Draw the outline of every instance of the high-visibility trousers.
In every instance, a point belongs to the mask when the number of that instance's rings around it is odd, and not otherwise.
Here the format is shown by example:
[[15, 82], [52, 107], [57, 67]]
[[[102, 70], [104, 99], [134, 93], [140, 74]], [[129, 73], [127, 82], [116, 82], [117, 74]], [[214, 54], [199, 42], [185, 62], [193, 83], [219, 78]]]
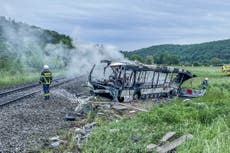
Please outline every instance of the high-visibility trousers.
[[49, 99], [50, 95], [49, 90], [49, 86], [51, 85], [47, 84], [43, 84], [43, 88], [44, 96], [45, 99]]

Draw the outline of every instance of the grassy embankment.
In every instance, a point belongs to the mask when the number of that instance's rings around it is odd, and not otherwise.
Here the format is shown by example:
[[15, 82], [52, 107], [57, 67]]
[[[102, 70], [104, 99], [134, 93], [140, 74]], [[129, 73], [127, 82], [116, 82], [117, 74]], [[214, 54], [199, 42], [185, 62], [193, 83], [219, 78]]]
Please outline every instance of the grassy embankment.
[[[146, 152], [146, 146], [151, 143], [157, 143], [164, 134], [170, 131], [175, 131], [178, 137], [189, 132], [194, 136], [192, 140], [188, 141], [179, 147], [177, 148], [177, 152], [190, 153], [202, 152], [213, 153], [228, 153], [230, 149], [230, 92], [229, 94], [230, 87], [230, 77], [224, 76], [218, 67], [186, 67], [186, 69], [198, 75], [198, 77], [193, 79], [192, 84], [193, 88], [198, 88], [201, 82], [205, 77], [209, 77], [209, 86], [206, 95], [202, 97], [192, 99], [189, 101], [185, 102], [180, 98], [174, 100], [170, 103], [158, 105], [149, 112], [142, 112], [131, 118], [126, 118], [116, 121], [110, 122], [104, 121], [100, 121], [98, 125], [94, 130], [91, 136], [82, 147], [82, 152], [93, 153], [135, 153], [139, 152], [143, 153]], [[136, 135], [140, 138], [138, 142], [132, 142], [132, 136]], [[190, 81], [187, 81], [184, 86], [190, 87], [191, 85]]]
[[[15, 73], [13, 73], [5, 71], [0, 71], [1, 76], [0, 81], [0, 88], [3, 87], [4, 87], [17, 84], [29, 82], [34, 81], [38, 81], [40, 77], [40, 72], [31, 72], [25, 73], [27, 72], [19, 73], [21, 72]], [[53, 71], [53, 77], [62, 75], [64, 74], [64, 70], [60, 71]]]

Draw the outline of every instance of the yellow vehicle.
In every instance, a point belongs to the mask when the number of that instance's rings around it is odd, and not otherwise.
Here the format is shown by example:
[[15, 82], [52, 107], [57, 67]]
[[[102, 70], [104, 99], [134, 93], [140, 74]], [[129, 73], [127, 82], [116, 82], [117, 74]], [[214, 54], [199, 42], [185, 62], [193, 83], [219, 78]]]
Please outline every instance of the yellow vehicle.
[[230, 75], [230, 65], [225, 65], [223, 66], [222, 67], [222, 72], [228, 74], [226, 75]]

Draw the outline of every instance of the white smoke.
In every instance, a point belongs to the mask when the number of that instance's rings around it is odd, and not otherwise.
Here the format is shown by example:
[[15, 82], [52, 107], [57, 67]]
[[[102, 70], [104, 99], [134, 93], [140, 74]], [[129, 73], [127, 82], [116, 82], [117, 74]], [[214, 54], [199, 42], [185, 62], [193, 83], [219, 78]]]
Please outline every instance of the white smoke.
[[42, 67], [42, 65], [47, 64], [51, 66], [53, 68], [63, 67], [64, 66], [64, 62], [62, 59], [63, 56], [65, 56], [66, 48], [63, 44], [50, 44], [46, 42], [47, 40], [51, 39], [44, 31], [44, 30], [37, 28], [33, 28], [30, 26], [23, 23], [17, 23], [13, 20], [6, 20], [5, 18], [1, 18], [1, 20], [0, 27], [2, 32], [1, 35], [3, 38], [3, 40], [1, 40], [5, 45], [5, 53], [10, 59], [14, 58], [11, 62], [12, 66], [17, 64], [21, 66], [26, 71], [35, 71]]
[[[53, 70], [67, 69], [67, 75], [73, 75], [77, 76], [84, 75], [88, 75], [89, 72], [94, 64], [100, 65], [100, 60], [108, 59], [114, 61], [126, 61], [122, 53], [120, 53], [116, 47], [108, 45], [101, 45], [79, 41], [77, 38], [72, 41], [74, 48], [70, 49], [65, 45], [61, 43], [56, 44], [52, 43], [45, 42], [50, 39], [48, 35], [44, 39], [44, 30], [37, 28], [30, 28], [32, 27], [23, 23], [17, 23], [14, 21], [10, 21], [11, 26], [6, 19], [2, 18], [0, 25], [2, 29], [2, 35], [4, 36], [7, 52], [16, 58], [11, 62], [15, 64], [15, 63], [19, 62], [22, 64], [25, 71], [40, 71], [44, 64], [48, 64], [51, 68]], [[104, 72], [102, 71], [96, 71], [95, 72], [98, 76]]]
[[83, 41], [74, 40], [73, 42], [76, 47], [74, 54], [71, 61], [70, 62], [68, 69], [69, 74], [83, 75], [87, 75], [91, 69], [94, 64], [98, 65], [97, 66], [94, 74], [100, 75], [103, 73], [102, 69], [101, 60], [108, 59], [106, 60], [119, 61], [125, 61], [125, 59], [123, 55], [118, 51], [116, 47], [109, 45], [100, 45], [92, 43], [82, 42]]

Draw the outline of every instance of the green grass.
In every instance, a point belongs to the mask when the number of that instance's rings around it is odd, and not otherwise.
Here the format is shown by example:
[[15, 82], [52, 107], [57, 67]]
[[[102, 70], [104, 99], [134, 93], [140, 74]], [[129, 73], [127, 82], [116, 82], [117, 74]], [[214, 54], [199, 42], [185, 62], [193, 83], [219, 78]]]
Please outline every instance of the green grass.
[[36, 153], [66, 153], [75, 152], [76, 150], [76, 142], [77, 144], [75, 137], [73, 128], [69, 130], [61, 130], [57, 131], [57, 135], [61, 135], [60, 140], [62, 140], [62, 142], [57, 147], [53, 147], [49, 144], [53, 143], [52, 141], [48, 140], [47, 139], [46, 146], [45, 144], [42, 148], [40, 147], [34, 147], [33, 145], [33, 148], [27, 150], [27, 152]]
[[[149, 112], [142, 112], [131, 118], [125, 118], [114, 122], [101, 121], [97, 127], [93, 131], [92, 135], [81, 147], [83, 152], [90, 153], [123, 153], [130, 152], [128, 153], [146, 152], [146, 146], [151, 143], [157, 143], [164, 134], [170, 131], [175, 131], [178, 137], [186, 133], [190, 133], [195, 137], [191, 140], [178, 147], [176, 152], [188, 153], [186, 152], [195, 153], [200, 152], [211, 153], [209, 152], [222, 153], [229, 152], [230, 148], [230, 127], [230, 92], [230, 77], [224, 76], [219, 67], [185, 67], [185, 69], [189, 70], [193, 73], [199, 76], [193, 79], [192, 87], [198, 88], [205, 77], [209, 77], [209, 86], [204, 97], [195, 98], [189, 101], [185, 102], [180, 98], [173, 100], [171, 103], [158, 105]], [[140, 138], [138, 142], [132, 142], [132, 136], [136, 135]], [[191, 85], [188, 80], [183, 87], [190, 87]]]
[[[93, 134], [86, 142], [83, 146], [83, 152], [105, 152], [103, 153], [110, 152], [146, 152], [146, 146], [151, 143], [157, 143], [164, 134], [170, 131], [176, 131], [178, 136], [183, 134], [190, 133], [194, 135], [194, 139], [191, 141], [186, 143], [183, 147], [179, 148], [178, 152], [187, 152], [187, 150], [192, 150], [189, 152], [198, 152], [209, 149], [207, 147], [213, 147], [212, 144], [220, 141], [220, 149], [229, 149], [229, 142], [225, 139], [230, 135], [229, 128], [230, 124], [228, 118], [229, 118], [230, 106], [228, 103], [221, 103], [221, 105], [217, 103], [210, 103], [208, 104], [204, 103], [190, 102], [184, 103], [179, 100], [175, 100], [175, 101], [169, 104], [160, 105], [148, 113], [140, 113], [136, 116], [131, 119], [123, 119], [117, 122], [105, 123], [101, 123], [101, 125], [94, 130]], [[136, 135], [140, 137], [140, 141], [136, 142], [136, 143], [132, 141], [132, 136]], [[221, 150], [215, 149], [217, 153], [218, 152], [222, 152]], [[111, 132], [111, 129], [116, 129], [115, 132]], [[216, 138], [221, 139], [216, 141]], [[226, 109], [221, 109], [223, 107]]]
[[21, 83], [28, 82], [35, 80], [38, 80], [39, 78], [39, 73], [17, 73], [3, 72], [1, 71], [0, 87], [4, 87], [6, 86], [13, 85]]
[[[34, 81], [39, 81], [40, 76], [40, 72], [14, 72], [0, 71], [1, 78], [0, 79], [0, 87], [4, 87], [17, 84], [29, 82]], [[64, 70], [62, 71], [54, 71], [53, 75], [54, 77], [57, 76], [63, 75], [65, 71]]]
[[[199, 88], [202, 81], [205, 77], [209, 77], [209, 86], [205, 95], [205, 96], [192, 99], [189, 101], [184, 102], [182, 98], [175, 99], [169, 103], [167, 103], [156, 105], [148, 112], [141, 112], [132, 117], [127, 117], [119, 120], [115, 119], [111, 120], [104, 117], [99, 117], [92, 113], [88, 114], [88, 121], [92, 121], [94, 120], [98, 122], [97, 126], [93, 130], [92, 135], [80, 146], [81, 152], [86, 153], [143, 153], [147, 152], [146, 148], [148, 144], [155, 143], [156, 145], [164, 134], [170, 131], [176, 131], [176, 137], [189, 133], [193, 135], [193, 138], [177, 148], [177, 152], [182, 153], [198, 153], [202, 152], [207, 153], [227, 153], [230, 149], [230, 95], [230, 78], [224, 75], [219, 67], [184, 67], [184, 68], [199, 76], [192, 79], [192, 84], [192, 88]], [[44, 149], [39, 149], [39, 152], [67, 152], [74, 149], [75, 139], [74, 140], [75, 134], [67, 132], [63, 135], [68, 142], [66, 145], [63, 145], [55, 149], [48, 147]], [[183, 87], [190, 88], [191, 86], [190, 80], [184, 83]], [[139, 137], [139, 141], [135, 142], [132, 139], [133, 135]], [[147, 105], [150, 100], [146, 101]]]
[[184, 86], [191, 87], [191, 80], [192, 82], [192, 87], [196, 87], [195, 88], [199, 87], [199, 86], [204, 79], [204, 78], [208, 77], [209, 78], [209, 82], [211, 85], [215, 85], [217, 84], [221, 85], [226, 83], [226, 81], [230, 83], [230, 81], [229, 76], [228, 76], [224, 73], [222, 73], [221, 68], [222, 67], [179, 67], [185, 69], [197, 75], [198, 76], [194, 78], [187, 81], [182, 85]]

